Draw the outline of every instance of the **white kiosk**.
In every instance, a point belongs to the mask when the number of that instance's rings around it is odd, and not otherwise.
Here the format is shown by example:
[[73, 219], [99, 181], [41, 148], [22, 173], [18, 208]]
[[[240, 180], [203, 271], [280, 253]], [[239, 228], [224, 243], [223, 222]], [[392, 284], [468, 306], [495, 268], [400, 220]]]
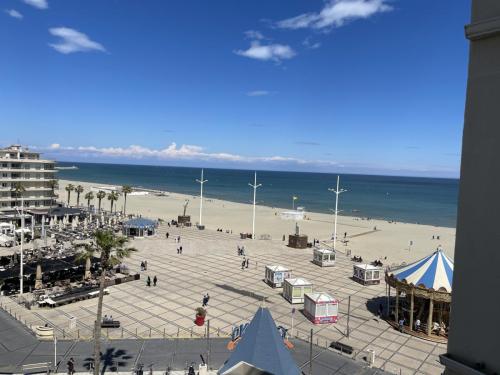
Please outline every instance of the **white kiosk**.
[[353, 264], [353, 279], [364, 285], [380, 284], [380, 281], [383, 271], [381, 267], [376, 266], [369, 264]]
[[283, 285], [283, 297], [288, 301], [293, 304], [298, 303], [304, 303], [304, 294], [313, 292], [313, 284], [305, 279], [301, 278], [291, 278], [289, 279], [285, 279]]
[[266, 266], [265, 271], [265, 281], [274, 288], [278, 288], [282, 287], [284, 280], [288, 278], [291, 278], [292, 272], [291, 270], [285, 267], [280, 265], [274, 266]]
[[305, 316], [309, 318], [314, 324], [331, 323], [336, 323], [338, 319], [338, 308], [339, 302], [335, 298], [330, 295], [326, 293], [312, 293], [310, 294], [305, 294], [304, 303], [304, 312]]
[[321, 266], [322, 267], [332, 266], [335, 264], [336, 254], [333, 250], [325, 249], [321, 249], [315, 248], [313, 251], [313, 263], [314, 263]]

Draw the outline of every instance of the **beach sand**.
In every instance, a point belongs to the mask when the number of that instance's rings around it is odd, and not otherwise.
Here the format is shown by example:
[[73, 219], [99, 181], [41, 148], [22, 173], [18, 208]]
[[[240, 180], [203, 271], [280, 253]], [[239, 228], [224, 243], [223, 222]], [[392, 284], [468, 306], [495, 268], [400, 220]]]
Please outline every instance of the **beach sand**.
[[[453, 258], [455, 242], [455, 228], [405, 223], [391, 223], [381, 220], [369, 220], [348, 216], [338, 216], [338, 239], [342, 240], [347, 231], [348, 244], [337, 242], [337, 251], [344, 252], [349, 249], [353, 255], [361, 256], [367, 261], [381, 259], [385, 265], [408, 263], [430, 254], [440, 245], [448, 256]], [[166, 196], [157, 196], [151, 193], [147, 195], [129, 195], [127, 199], [127, 213], [140, 215], [153, 219], [176, 220], [178, 215], [182, 214], [184, 201], [188, 199], [187, 215], [191, 215], [191, 222], [195, 225], [199, 220], [199, 196], [170, 193]], [[209, 198], [203, 198], [203, 223], [208, 230], [231, 230], [235, 233], [252, 232], [252, 205]], [[281, 219], [280, 213], [288, 209], [256, 206], [256, 238], [266, 234], [271, 236], [272, 240], [281, 241], [284, 235], [293, 234], [295, 230], [295, 222]], [[334, 216], [320, 213], [306, 212], [306, 220], [299, 222], [300, 232], [309, 236], [309, 242], [316, 238], [331, 246], [332, 240]], [[112, 187], [106, 184], [59, 180], [59, 201], [67, 202], [67, 193], [64, 189], [67, 184], [82, 185], [85, 190], [80, 197], [80, 206], [88, 205], [83, 196], [93, 187]], [[121, 195], [116, 206], [118, 211], [123, 210], [124, 200]], [[102, 209], [110, 210], [110, 203], [105, 197], [102, 201]], [[76, 205], [76, 193], [72, 191], [70, 205]], [[97, 207], [98, 202], [95, 198], [91, 203]], [[257, 240], [265, 246], [266, 241]], [[439, 236], [439, 240], [431, 238]], [[252, 195], [249, 190], [249, 200]]]

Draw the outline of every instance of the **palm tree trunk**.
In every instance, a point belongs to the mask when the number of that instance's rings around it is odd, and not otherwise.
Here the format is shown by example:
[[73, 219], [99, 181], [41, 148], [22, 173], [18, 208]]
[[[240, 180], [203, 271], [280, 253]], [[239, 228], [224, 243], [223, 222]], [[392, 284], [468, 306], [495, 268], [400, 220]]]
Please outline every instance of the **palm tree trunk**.
[[77, 207], [79, 207], [79, 203], [80, 195], [78, 192], [77, 197]]
[[101, 261], [101, 272], [99, 290], [98, 302], [97, 309], [97, 313], [94, 330], [94, 375], [100, 375], [100, 360], [101, 332], [102, 312], [104, 292], [105, 280], [105, 268]]
[[70, 200], [70, 193], [68, 190], [67, 201], [67, 206], [69, 206]]
[[124, 194], [124, 217], [126, 214], [126, 210], [127, 198], [127, 194]]
[[101, 199], [99, 199], [99, 213], [101, 210]]
[[111, 210], [110, 209], [112, 215], [113, 211], [113, 200], [111, 200], [111, 208], [110, 206]]

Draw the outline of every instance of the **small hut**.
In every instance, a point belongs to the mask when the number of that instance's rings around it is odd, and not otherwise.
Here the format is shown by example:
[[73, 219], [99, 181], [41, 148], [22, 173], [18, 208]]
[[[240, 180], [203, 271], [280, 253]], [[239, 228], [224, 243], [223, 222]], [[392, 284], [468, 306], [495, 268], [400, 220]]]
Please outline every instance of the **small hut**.
[[136, 237], [147, 237], [155, 235], [156, 226], [156, 222], [152, 220], [144, 218], [138, 217], [140, 218], [136, 218], [126, 221], [123, 225], [123, 234], [127, 236]]
[[304, 315], [310, 319], [314, 324], [331, 323], [336, 323], [338, 319], [338, 308], [339, 302], [335, 298], [330, 295], [326, 293], [306, 293], [304, 299]]
[[291, 270], [285, 267], [280, 265], [274, 266], [266, 266], [265, 271], [265, 281], [274, 288], [278, 288], [282, 287], [284, 280], [288, 278], [291, 278], [292, 274]]
[[284, 280], [283, 285], [283, 297], [288, 301], [293, 304], [298, 303], [304, 303], [304, 294], [313, 292], [313, 284], [303, 278], [290, 278]]
[[364, 285], [380, 284], [380, 282], [383, 271], [381, 267], [370, 264], [354, 264], [353, 269], [353, 279]]
[[319, 249], [315, 248], [313, 251], [313, 263], [314, 263], [321, 266], [321, 267], [332, 266], [335, 264], [336, 254], [333, 250], [325, 249]]
[[[387, 270], [385, 277], [387, 285], [387, 298], [389, 315], [394, 317], [394, 324], [398, 324], [402, 319], [405, 332], [412, 334], [424, 334], [432, 338], [443, 340], [448, 332], [454, 264], [452, 260], [447, 257], [441, 249], [437, 249], [434, 253], [411, 264]], [[396, 292], [395, 301], [395, 306], [391, 306], [391, 287], [395, 288]]]

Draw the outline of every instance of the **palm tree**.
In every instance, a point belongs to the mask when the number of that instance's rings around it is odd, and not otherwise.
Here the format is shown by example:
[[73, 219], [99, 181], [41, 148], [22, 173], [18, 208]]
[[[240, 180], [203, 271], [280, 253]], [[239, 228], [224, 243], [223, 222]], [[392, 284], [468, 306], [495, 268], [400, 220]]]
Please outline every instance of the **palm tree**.
[[86, 198], [88, 205], [88, 210], [90, 207], [90, 201], [94, 199], [94, 195], [92, 191], [91, 191], [87, 193], [86, 193], [84, 197], [85, 200]]
[[135, 248], [126, 248], [125, 246], [128, 241], [127, 237], [117, 236], [111, 231], [107, 230], [97, 230], [95, 233], [94, 242], [90, 245], [85, 246], [85, 250], [79, 258], [86, 261], [98, 253], [100, 257], [100, 275], [98, 303], [94, 331], [94, 375], [100, 375], [100, 364], [101, 328], [103, 303], [105, 280], [105, 271], [118, 264], [125, 258], [129, 257], [131, 253], [137, 251]]
[[70, 202], [70, 198], [71, 190], [72, 192], [75, 188], [74, 185], [70, 184], [68, 184], [65, 188], [65, 189], [67, 192], [67, 206], [69, 206]]
[[100, 190], [96, 195], [97, 198], [99, 203], [98, 204], [99, 211], [101, 211], [101, 202], [104, 197], [105, 199], [106, 193], [104, 191]]
[[[107, 197], [110, 202], [111, 206], [111, 213], [113, 213], [113, 203], [117, 201], [119, 197], [119, 193], [118, 193], [115, 191], [111, 191], [108, 195]], [[116, 211], [116, 206], [115, 209]]]
[[[17, 199], [18, 199], [19, 199], [26, 190], [24, 186], [21, 182], [18, 182], [14, 183], [11, 190], [13, 191]], [[16, 201], [16, 206], [17, 204], [17, 200]]]
[[128, 185], [124, 185], [123, 187], [122, 185], [122, 192], [124, 196], [124, 215], [126, 215], [126, 211], [127, 195], [132, 192], [132, 187]]
[[83, 186], [79, 185], [77, 187], [76, 185], [75, 191], [77, 194], [77, 207], [79, 206], [80, 194], [83, 193], [84, 189]]

